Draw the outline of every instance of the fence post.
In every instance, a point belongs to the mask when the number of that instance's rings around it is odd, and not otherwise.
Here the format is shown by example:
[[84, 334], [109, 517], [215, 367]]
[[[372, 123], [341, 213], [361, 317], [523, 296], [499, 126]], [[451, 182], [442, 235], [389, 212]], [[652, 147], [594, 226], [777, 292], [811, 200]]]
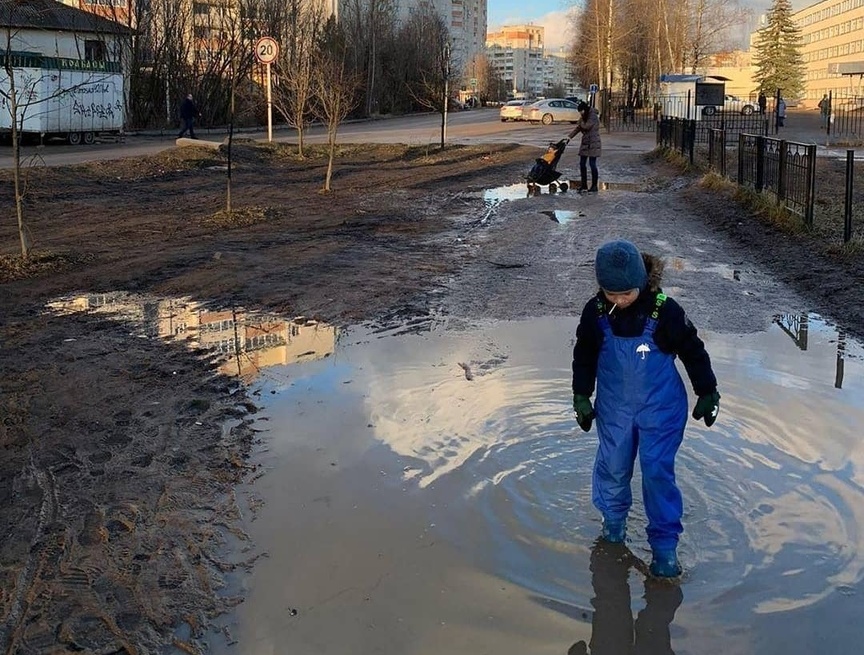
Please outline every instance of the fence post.
[[765, 149], [766, 137], [762, 136], [756, 136], [756, 169], [755, 190], [758, 192], [762, 192], [764, 185], [764, 167]]
[[697, 120], [693, 119], [688, 122], [688, 134], [687, 138], [689, 151], [689, 161], [692, 166], [694, 163], [695, 146], [696, 136], [696, 121]]
[[786, 140], [781, 140], [779, 145], [778, 162], [778, 177], [777, 204], [782, 205], [786, 198], [787, 172], [788, 144]]
[[808, 174], [807, 205], [805, 211], [805, 223], [808, 228], [813, 228], [815, 197], [816, 158], [817, 147], [815, 144], [807, 145]]
[[720, 172], [723, 177], [726, 178], [727, 170], [727, 162], [726, 139], [726, 129], [721, 130], [720, 146], [721, 150], [721, 155], [720, 153], [721, 161]]
[[852, 207], [853, 187], [854, 165], [854, 149], [847, 150], [846, 163], [845, 197], [844, 216], [844, 232], [843, 239], [844, 243], [848, 243], [851, 239], [852, 235]]
[[739, 186], [744, 186], [744, 147], [745, 135], [743, 132], [739, 132], [738, 137], [738, 167], [737, 182]]

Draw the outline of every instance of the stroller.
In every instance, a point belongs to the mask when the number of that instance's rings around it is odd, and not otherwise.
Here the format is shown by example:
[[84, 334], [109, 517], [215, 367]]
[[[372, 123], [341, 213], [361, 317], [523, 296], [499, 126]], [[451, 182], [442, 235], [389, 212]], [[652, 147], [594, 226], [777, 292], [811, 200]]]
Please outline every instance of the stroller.
[[568, 188], [567, 182], [557, 183], [561, 173], [555, 169], [570, 139], [565, 138], [557, 142], [550, 143], [542, 157], [536, 159], [534, 164], [526, 177], [529, 195], [539, 195], [541, 186], [549, 185], [551, 193], [555, 193], [560, 186], [561, 192], [566, 192]]

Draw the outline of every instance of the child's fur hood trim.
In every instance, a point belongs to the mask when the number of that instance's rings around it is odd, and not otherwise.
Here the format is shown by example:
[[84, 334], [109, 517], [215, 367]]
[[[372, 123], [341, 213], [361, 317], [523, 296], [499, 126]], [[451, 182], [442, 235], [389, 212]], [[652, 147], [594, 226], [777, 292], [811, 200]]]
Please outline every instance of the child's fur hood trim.
[[643, 252], [641, 252], [648, 277], [648, 290], [652, 292], [656, 292], [660, 291], [661, 287], [662, 276], [665, 268], [665, 262], [662, 258]]

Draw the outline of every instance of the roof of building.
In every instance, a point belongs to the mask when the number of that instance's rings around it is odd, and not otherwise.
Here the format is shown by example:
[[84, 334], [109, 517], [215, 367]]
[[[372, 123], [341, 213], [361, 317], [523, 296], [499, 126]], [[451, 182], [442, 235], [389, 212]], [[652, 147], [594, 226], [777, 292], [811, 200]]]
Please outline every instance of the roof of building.
[[0, 0], [0, 28], [28, 29], [98, 33], [127, 33], [132, 31], [122, 24], [52, 0]]

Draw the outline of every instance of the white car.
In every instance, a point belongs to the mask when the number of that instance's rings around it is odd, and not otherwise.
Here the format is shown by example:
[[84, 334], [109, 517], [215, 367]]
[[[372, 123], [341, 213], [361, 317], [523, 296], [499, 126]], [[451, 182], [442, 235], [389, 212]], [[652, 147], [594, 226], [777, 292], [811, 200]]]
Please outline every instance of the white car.
[[523, 100], [511, 100], [501, 106], [499, 114], [502, 122], [522, 120], [522, 115], [523, 107], [529, 103], [529, 101]]
[[552, 98], [539, 101], [525, 107], [522, 114], [522, 119], [531, 122], [541, 122], [545, 125], [549, 125], [555, 122], [566, 122], [575, 123], [579, 121], [581, 117], [577, 104], [567, 99], [556, 99]]
[[746, 101], [734, 95], [726, 94], [724, 97], [724, 104], [722, 108], [708, 105], [703, 108], [703, 114], [709, 116], [714, 115], [719, 109], [726, 113], [739, 113], [743, 115], [751, 115], [755, 113], [759, 113], [759, 107], [756, 102]]

